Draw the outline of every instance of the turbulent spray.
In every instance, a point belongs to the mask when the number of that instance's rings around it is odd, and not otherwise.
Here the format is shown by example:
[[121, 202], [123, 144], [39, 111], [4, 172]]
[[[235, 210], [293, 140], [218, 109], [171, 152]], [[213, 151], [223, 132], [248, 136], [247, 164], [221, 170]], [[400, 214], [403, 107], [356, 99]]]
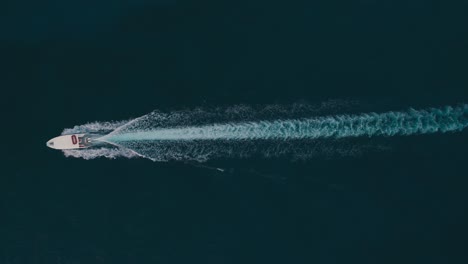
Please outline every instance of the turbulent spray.
[[[113, 131], [99, 139], [118, 148], [106, 148], [66, 151], [65, 155], [87, 158], [102, 156], [113, 158], [120, 156], [129, 157], [142, 156], [156, 161], [177, 160], [195, 160], [204, 161], [211, 158], [230, 157], [242, 157], [258, 154], [269, 156], [291, 155], [305, 157], [321, 152], [339, 151], [344, 139], [359, 138], [401, 136], [462, 131], [468, 124], [468, 104], [454, 107], [432, 108], [420, 110], [411, 109], [407, 111], [378, 113], [368, 113], [349, 115], [340, 115], [290, 118], [286, 117], [276, 119], [272, 118], [277, 110], [269, 110], [270, 116], [264, 120], [255, 120], [255, 115], [247, 115], [246, 121], [242, 121], [242, 117], [251, 110], [244, 111], [242, 115], [236, 115], [223, 121], [210, 120], [210, 113], [199, 110], [195, 118], [186, 112], [171, 114], [155, 112], [124, 123], [94, 123], [63, 132], [84, 132], [91, 127], [96, 130], [101, 128]], [[345, 150], [350, 153], [357, 152], [360, 148], [352, 147]], [[190, 121], [191, 119], [202, 120], [204, 116], [207, 121]], [[227, 112], [215, 115], [227, 115]]]

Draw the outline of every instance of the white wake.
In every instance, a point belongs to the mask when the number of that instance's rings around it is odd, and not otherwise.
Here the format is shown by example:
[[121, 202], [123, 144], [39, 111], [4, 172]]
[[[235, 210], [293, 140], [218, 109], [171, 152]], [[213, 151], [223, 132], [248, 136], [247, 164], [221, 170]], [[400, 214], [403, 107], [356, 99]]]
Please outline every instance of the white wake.
[[[203, 161], [211, 158], [228, 157], [243, 157], [255, 154], [260, 154], [267, 156], [293, 155], [298, 156], [310, 156], [315, 153], [338, 151], [343, 148], [343, 139], [363, 137], [381, 137], [402, 136], [463, 131], [468, 125], [468, 104], [452, 107], [432, 108], [420, 110], [411, 109], [407, 111], [314, 117], [308, 117], [242, 121], [240, 117], [233, 121], [216, 122], [187, 125], [190, 121], [190, 115], [181, 113], [175, 114], [165, 114], [154, 112], [144, 116], [125, 123], [95, 123], [63, 132], [92, 132], [91, 125], [95, 130], [99, 128], [113, 129], [110, 133], [99, 139], [109, 143], [119, 148], [107, 148], [66, 151], [67, 156], [81, 157], [88, 159], [100, 156], [111, 158], [120, 157], [133, 157], [140, 156], [159, 161], [172, 160], [196, 160]], [[352, 154], [360, 149], [348, 146], [346, 151]]]

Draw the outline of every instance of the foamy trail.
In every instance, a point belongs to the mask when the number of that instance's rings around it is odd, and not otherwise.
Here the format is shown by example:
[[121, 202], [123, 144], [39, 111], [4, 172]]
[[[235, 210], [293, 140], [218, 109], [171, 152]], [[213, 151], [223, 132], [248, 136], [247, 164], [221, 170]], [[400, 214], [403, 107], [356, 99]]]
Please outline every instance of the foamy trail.
[[[350, 115], [338, 115], [307, 118], [286, 118], [273, 120], [241, 121], [238, 117], [235, 122], [205, 122], [191, 121], [191, 116], [182, 113], [174, 114], [165, 114], [154, 112], [121, 125], [105, 136], [99, 139], [120, 148], [109, 149], [108, 153], [104, 147], [98, 150], [89, 149], [66, 152], [66, 155], [87, 158], [93, 158], [99, 156], [116, 157], [120, 156], [129, 157], [141, 156], [159, 161], [172, 160], [195, 160], [204, 161], [211, 158], [228, 157], [245, 157], [257, 154], [268, 156], [292, 155], [298, 157], [309, 157], [319, 153], [328, 153], [335, 152], [353, 155], [363, 149], [367, 144], [363, 143], [358, 147], [348, 145], [345, 140], [357, 138], [403, 136], [461, 131], [468, 126], [468, 104], [453, 107], [431, 108], [426, 109], [379, 113], [369, 113]], [[210, 116], [203, 112], [200, 116]], [[189, 124], [197, 122], [201, 124]]]
[[252, 122], [244, 123], [218, 124], [196, 127], [192, 127], [153, 129], [129, 132], [113, 133], [101, 139], [116, 143], [131, 141], [179, 141], [202, 140], [255, 140], [259, 139], [270, 140], [307, 139], [328, 138], [333, 137], [338, 138], [368, 136], [389, 136], [423, 134], [440, 132], [459, 131], [463, 130], [468, 124], [468, 107], [465, 105], [460, 107], [447, 107], [440, 109], [435, 108], [424, 110], [410, 110], [406, 112], [391, 112], [378, 114], [374, 113], [349, 116], [345, 115], [317, 118]]

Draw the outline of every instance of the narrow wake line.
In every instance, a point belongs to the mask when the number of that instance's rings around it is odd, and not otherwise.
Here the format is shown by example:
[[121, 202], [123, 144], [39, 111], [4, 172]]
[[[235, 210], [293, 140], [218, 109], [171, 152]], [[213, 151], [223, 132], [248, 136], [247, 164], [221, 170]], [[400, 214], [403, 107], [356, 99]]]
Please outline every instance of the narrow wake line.
[[97, 157], [115, 158], [120, 157], [130, 158], [143, 157], [156, 161], [183, 160], [205, 161], [215, 158], [243, 158], [258, 155], [265, 157], [287, 156], [294, 158], [305, 159], [319, 155], [325, 156], [336, 155], [359, 155], [364, 151], [383, 148], [378, 145], [373, 145], [371, 138], [380, 137], [402, 136], [463, 131], [468, 125], [468, 105], [464, 104], [455, 107], [429, 108], [429, 109], [379, 113], [368, 113], [352, 115], [335, 115], [309, 118], [317, 114], [311, 112], [307, 115], [308, 107], [290, 108], [276, 106], [265, 111], [243, 107], [237, 112], [231, 109], [224, 111], [209, 111], [201, 110], [167, 113], [154, 112], [126, 122], [96, 122], [64, 130], [63, 134], [76, 133], [88, 133], [104, 135], [96, 140], [109, 143], [103, 146], [85, 149], [63, 151], [66, 156], [93, 159]]

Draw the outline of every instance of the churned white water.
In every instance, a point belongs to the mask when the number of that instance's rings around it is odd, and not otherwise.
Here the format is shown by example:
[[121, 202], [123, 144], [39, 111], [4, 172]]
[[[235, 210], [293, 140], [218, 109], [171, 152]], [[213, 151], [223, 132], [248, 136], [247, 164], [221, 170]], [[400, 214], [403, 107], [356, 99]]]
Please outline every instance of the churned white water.
[[[366, 113], [350, 115], [338, 115], [292, 118], [284, 118], [264, 120], [244, 121], [240, 117], [233, 121], [215, 122], [198, 122], [202, 124], [188, 125], [191, 115], [182, 113], [166, 114], [155, 112], [127, 122], [103, 123], [97, 122], [63, 131], [66, 133], [74, 133], [81, 132], [92, 133], [93, 131], [104, 130], [109, 133], [98, 140], [112, 144], [112, 148], [103, 147], [80, 150], [65, 151], [65, 155], [89, 159], [101, 156], [112, 158], [119, 157], [135, 157], [140, 156], [160, 161], [169, 160], [196, 160], [203, 161], [211, 158], [232, 156], [237, 157], [245, 157], [257, 152], [266, 156], [274, 156], [287, 155], [292, 153], [299, 156], [309, 156], [315, 152], [320, 151], [331, 152], [335, 147], [339, 152], [340, 139], [357, 138], [403, 136], [436, 133], [456, 132], [461, 131], [468, 126], [468, 104], [460, 106], [389, 112], [381, 113]], [[355, 146], [345, 150], [351, 153], [360, 149]], [[200, 116], [207, 115], [208, 120], [209, 114], [203, 112]]]

